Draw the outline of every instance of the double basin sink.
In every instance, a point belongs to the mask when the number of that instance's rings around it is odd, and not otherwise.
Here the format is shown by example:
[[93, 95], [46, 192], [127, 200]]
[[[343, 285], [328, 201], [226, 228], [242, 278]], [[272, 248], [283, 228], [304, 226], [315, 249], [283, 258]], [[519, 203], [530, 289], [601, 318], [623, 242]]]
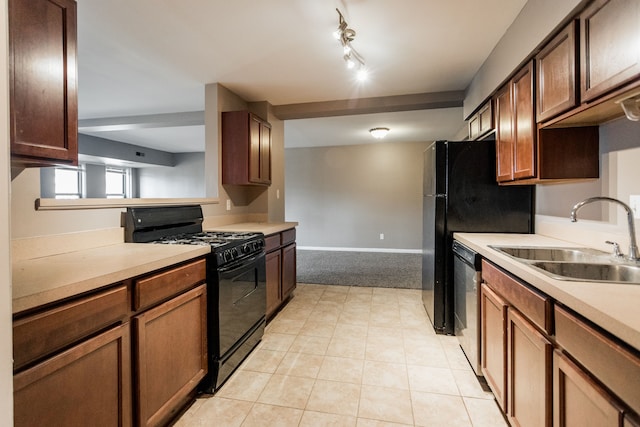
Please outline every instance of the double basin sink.
[[613, 257], [611, 254], [590, 248], [540, 247], [490, 246], [492, 248], [512, 257], [537, 269], [554, 279], [565, 280], [603, 282], [617, 283], [640, 284], [640, 264], [635, 262]]

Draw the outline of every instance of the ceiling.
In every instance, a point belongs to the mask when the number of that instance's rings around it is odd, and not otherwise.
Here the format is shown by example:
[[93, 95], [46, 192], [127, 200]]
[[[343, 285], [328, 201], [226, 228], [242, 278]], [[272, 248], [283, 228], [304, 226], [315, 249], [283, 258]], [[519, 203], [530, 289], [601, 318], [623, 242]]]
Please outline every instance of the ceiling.
[[[78, 63], [80, 132], [173, 152], [200, 151], [205, 146], [203, 125], [130, 126], [123, 130], [92, 129], [85, 132], [81, 126], [90, 119], [111, 119], [112, 123], [127, 117], [202, 111], [204, 107], [204, 86], [208, 83], [220, 83], [249, 102], [268, 101], [273, 106], [465, 90], [486, 58], [525, 4], [527, 0], [404, 0], [392, 3], [387, 0], [272, 0], [268, 1], [230, 0], [78, 0]], [[388, 126], [392, 130], [384, 141], [422, 141], [450, 138], [463, 127], [462, 107], [441, 109], [381, 113], [291, 120], [285, 121], [285, 147], [366, 143], [370, 140], [366, 130], [376, 126]], [[340, 9], [349, 25], [357, 34], [352, 44], [364, 58], [370, 78], [364, 83], [355, 82], [353, 71], [346, 69], [339, 43], [331, 35], [339, 23], [336, 8]]]

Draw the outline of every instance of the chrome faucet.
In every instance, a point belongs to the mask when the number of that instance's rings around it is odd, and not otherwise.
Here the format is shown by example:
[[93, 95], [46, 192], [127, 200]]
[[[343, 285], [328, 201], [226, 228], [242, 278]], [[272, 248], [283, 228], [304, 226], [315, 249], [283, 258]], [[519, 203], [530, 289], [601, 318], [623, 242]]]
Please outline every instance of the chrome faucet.
[[577, 221], [576, 213], [584, 205], [597, 201], [606, 201], [619, 204], [626, 210], [628, 223], [628, 228], [630, 241], [629, 252], [626, 258], [632, 261], [636, 261], [640, 260], [636, 241], [635, 226], [633, 210], [628, 205], [621, 201], [613, 198], [600, 196], [588, 198], [574, 205], [570, 214], [570, 218], [573, 223]]

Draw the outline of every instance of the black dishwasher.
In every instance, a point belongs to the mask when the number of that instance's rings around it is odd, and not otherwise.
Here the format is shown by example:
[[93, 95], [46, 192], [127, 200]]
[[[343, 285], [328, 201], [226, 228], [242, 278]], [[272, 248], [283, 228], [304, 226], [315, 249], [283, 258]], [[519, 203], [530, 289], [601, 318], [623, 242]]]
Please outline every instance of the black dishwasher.
[[454, 279], [454, 332], [458, 339], [462, 348], [474, 371], [477, 376], [482, 376], [480, 365], [480, 345], [479, 292], [481, 277], [481, 256], [456, 240], [452, 243]]

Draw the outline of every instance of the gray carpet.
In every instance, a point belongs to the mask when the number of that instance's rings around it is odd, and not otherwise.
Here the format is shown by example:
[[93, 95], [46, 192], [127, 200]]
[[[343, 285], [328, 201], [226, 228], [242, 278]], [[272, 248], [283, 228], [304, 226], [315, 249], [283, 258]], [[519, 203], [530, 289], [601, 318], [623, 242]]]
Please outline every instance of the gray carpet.
[[421, 288], [421, 254], [362, 252], [326, 251], [310, 250], [297, 250], [297, 283], [307, 283], [352, 286], [366, 286], [417, 289]]

